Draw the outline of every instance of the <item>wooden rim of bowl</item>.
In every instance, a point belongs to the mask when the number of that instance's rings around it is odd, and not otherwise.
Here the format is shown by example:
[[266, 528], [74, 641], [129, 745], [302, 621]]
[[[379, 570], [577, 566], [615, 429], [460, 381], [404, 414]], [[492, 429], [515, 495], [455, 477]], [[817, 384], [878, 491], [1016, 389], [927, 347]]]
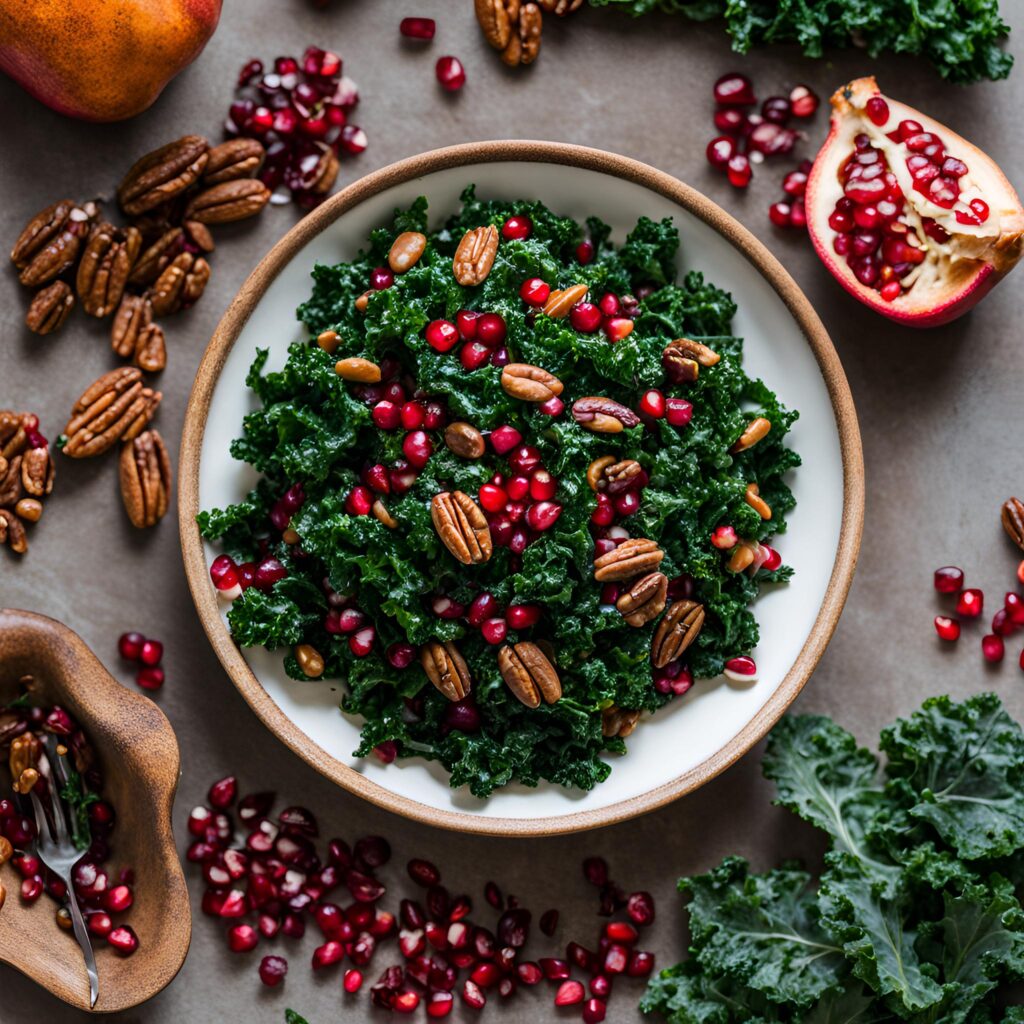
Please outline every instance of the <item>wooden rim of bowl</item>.
[[[569, 833], [615, 824], [662, 806], [699, 787], [730, 766], [768, 732], [800, 692], [823, 653], [839, 619], [854, 574], [863, 526], [865, 482], [861, 439], [853, 400], [841, 362], [821, 321], [791, 276], [755, 236], [703, 194], [665, 173], [633, 159], [587, 147], [542, 141], [488, 141], [444, 148], [402, 160], [363, 177], [336, 194], [299, 222], [271, 249], [248, 278], [222, 318], [200, 362], [186, 413], [179, 465], [179, 524], [187, 580], [202, 623], [219, 659], [239, 691], [266, 726], [307, 763], [339, 785], [378, 806], [417, 821], [455, 831], [488, 835], [528, 837]], [[750, 722], [719, 751], [679, 777], [648, 792], [602, 808], [537, 819], [489, 817], [458, 811], [438, 809], [392, 792], [328, 754], [292, 722], [264, 689], [230, 636], [209, 579], [202, 541], [197, 525], [200, 453], [213, 391], [225, 361], [240, 332], [272, 281], [308, 242], [345, 213], [384, 190], [445, 169], [497, 162], [531, 162], [573, 166], [634, 182], [678, 204], [726, 238], [772, 286], [799, 325], [814, 354], [828, 390], [839, 434], [844, 476], [844, 502], [839, 543], [827, 591], [810, 634], [783, 681]]]

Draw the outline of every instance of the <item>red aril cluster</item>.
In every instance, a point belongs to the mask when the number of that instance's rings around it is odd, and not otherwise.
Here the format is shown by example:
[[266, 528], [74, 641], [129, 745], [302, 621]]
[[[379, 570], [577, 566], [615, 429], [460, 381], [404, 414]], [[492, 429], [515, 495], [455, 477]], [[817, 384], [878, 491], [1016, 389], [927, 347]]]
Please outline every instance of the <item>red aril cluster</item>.
[[786, 174], [782, 181], [783, 198], [769, 207], [769, 218], [772, 224], [779, 227], [806, 229], [807, 219], [804, 199], [807, 183], [813, 164], [811, 160], [803, 160], [797, 167]]
[[140, 664], [136, 676], [136, 681], [140, 688], [152, 691], [160, 689], [165, 682], [165, 674], [161, 664], [163, 653], [163, 645], [161, 641], [144, 637], [140, 632], [130, 631], [121, 635], [118, 640], [118, 652], [123, 659]]
[[310, 45], [301, 58], [278, 56], [268, 70], [260, 59], [252, 59], [241, 69], [236, 96], [224, 125], [228, 135], [256, 138], [266, 147], [266, 160], [258, 176], [272, 192], [271, 202], [287, 202], [290, 197], [307, 209], [324, 200], [337, 177], [339, 158], [363, 153], [367, 145], [366, 133], [348, 120], [359, 99], [356, 83], [342, 75], [342, 59], [335, 53]]
[[[114, 806], [103, 797], [103, 779], [96, 752], [84, 732], [66, 709], [58, 705], [50, 706], [0, 706], [0, 712], [7, 721], [0, 746], [6, 759], [8, 745], [22, 735], [49, 733], [58, 739], [58, 756], [67, 757], [69, 771], [77, 771], [92, 802], [86, 805], [85, 817], [77, 820], [87, 847], [72, 871], [71, 881], [89, 933], [96, 940], [103, 939], [118, 955], [129, 956], [139, 947], [138, 936], [123, 919], [134, 903], [135, 873], [127, 866], [116, 873], [110, 865], [117, 816]], [[33, 904], [46, 893], [57, 903], [56, 924], [65, 931], [72, 928], [71, 916], [66, 906], [67, 884], [45, 866], [35, 851], [37, 831], [33, 806], [27, 795], [14, 794], [0, 799], [0, 834], [15, 850], [9, 862], [20, 879], [19, 894], [24, 904]], [[35, 791], [45, 802], [52, 772], [40, 765]]]
[[[724, 173], [734, 188], [747, 188], [752, 177], [752, 166], [766, 158], [791, 152], [802, 134], [788, 126], [791, 118], [804, 119], [813, 116], [819, 104], [818, 96], [806, 85], [796, 85], [788, 96], [770, 96], [762, 104], [758, 113], [750, 110], [757, 102], [752, 82], [744, 74], [734, 72], [723, 75], [716, 81], [713, 91], [716, 108], [713, 118], [714, 124], [719, 133], [707, 146], [706, 155], [711, 166]], [[783, 211], [776, 209], [772, 219], [783, 216]]]
[[[318, 821], [309, 809], [292, 805], [274, 816], [275, 793], [256, 793], [238, 798], [238, 782], [232, 775], [211, 785], [208, 804], [194, 808], [187, 821], [191, 840], [185, 857], [201, 871], [205, 885], [201, 905], [204, 914], [229, 924], [224, 938], [230, 951], [243, 955], [274, 945], [260, 960], [257, 971], [263, 984], [273, 988], [285, 982], [289, 960], [278, 951], [280, 944], [300, 939], [311, 926], [319, 939], [310, 960], [312, 971], [339, 971], [346, 995], [355, 996], [383, 959], [384, 968], [367, 990], [373, 1007], [408, 1014], [423, 1006], [429, 1019], [449, 1016], [457, 1000], [479, 1011], [492, 999], [507, 1000], [521, 988], [550, 983], [557, 1006], [580, 1005], [583, 1021], [604, 1020], [615, 976], [644, 979], [654, 970], [654, 954], [638, 948], [641, 930], [653, 922], [656, 908], [649, 892], [626, 895], [608, 876], [607, 865], [599, 858], [587, 858], [584, 875], [600, 889], [599, 914], [608, 919], [588, 948], [571, 940], [561, 955], [527, 959], [533, 915], [513, 896], [504, 897], [493, 880], [484, 885], [485, 902], [498, 914], [493, 922], [484, 924], [470, 897], [452, 892], [443, 885], [441, 870], [428, 859], [410, 858], [405, 871], [416, 889], [387, 908], [388, 891], [378, 874], [391, 861], [391, 846], [382, 836], [367, 836], [351, 845], [339, 837], [321, 841]], [[551, 937], [558, 926], [558, 911], [551, 909], [540, 917], [540, 931]]]

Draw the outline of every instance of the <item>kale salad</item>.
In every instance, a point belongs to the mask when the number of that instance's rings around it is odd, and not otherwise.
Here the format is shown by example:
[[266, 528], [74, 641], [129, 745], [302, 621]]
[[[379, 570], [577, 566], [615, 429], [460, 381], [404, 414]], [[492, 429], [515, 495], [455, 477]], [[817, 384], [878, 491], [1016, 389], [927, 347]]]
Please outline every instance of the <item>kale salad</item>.
[[268, 351], [259, 351], [246, 381], [262, 405], [247, 416], [230, 452], [262, 474], [257, 487], [240, 504], [199, 514], [201, 533], [223, 549], [210, 568], [237, 644], [285, 650], [284, 668], [293, 679], [343, 681], [342, 711], [363, 720], [359, 756], [437, 759], [450, 772], [450, 783], [482, 798], [513, 781], [589, 789], [606, 778], [637, 724], [703, 677], [757, 678], [750, 652], [760, 637], [750, 606], [762, 585], [786, 582], [792, 572], [770, 544], [795, 502], [784, 476], [800, 462], [784, 440], [797, 415], [742, 369], [742, 341], [731, 333], [734, 299], [694, 271], [677, 280], [678, 232], [672, 221], [642, 218], [618, 247], [599, 218], [580, 224], [535, 202], [486, 201], [468, 187], [459, 212], [431, 232], [424, 197], [374, 232], [354, 262], [314, 268], [312, 296], [297, 309], [310, 340], [291, 344], [283, 370], [267, 370]]

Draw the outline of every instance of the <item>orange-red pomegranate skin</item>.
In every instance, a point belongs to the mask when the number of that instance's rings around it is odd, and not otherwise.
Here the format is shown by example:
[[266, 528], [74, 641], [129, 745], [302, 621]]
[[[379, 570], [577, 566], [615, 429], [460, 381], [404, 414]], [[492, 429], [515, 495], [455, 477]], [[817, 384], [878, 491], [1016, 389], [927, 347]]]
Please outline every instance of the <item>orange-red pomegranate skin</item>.
[[218, 24], [222, 0], [0, 0], [0, 68], [40, 101], [65, 115], [92, 121], [118, 121], [144, 111], [156, 100], [167, 83], [198, 56]]
[[[873, 76], [856, 80], [836, 91], [831, 100], [833, 108], [829, 135], [814, 161], [806, 192], [808, 229], [817, 254], [836, 279], [854, 297], [885, 317], [911, 327], [932, 327], [947, 323], [966, 313], [1015, 266], [1024, 248], [1024, 207], [1005, 175], [986, 154], [933, 118], [880, 93]], [[907, 203], [919, 215], [927, 215], [947, 229], [950, 237], [944, 245], [921, 239], [929, 250], [929, 272], [893, 301], [885, 301], [877, 290], [858, 281], [844, 257], [835, 253], [833, 245], [836, 233], [827, 221], [843, 188], [839, 179], [840, 168], [853, 148], [852, 138], [859, 132], [868, 131], [876, 145], [885, 145], [882, 136], [906, 119], [918, 121], [924, 130], [940, 137], [948, 154], [967, 163], [971, 184], [991, 209], [989, 222], [975, 228], [957, 224], [952, 210], [936, 213], [908, 183], [902, 190]], [[889, 122], [873, 128], [864, 110], [867, 99], [881, 94], [889, 107]], [[888, 161], [893, 172], [906, 154], [895, 150]]]

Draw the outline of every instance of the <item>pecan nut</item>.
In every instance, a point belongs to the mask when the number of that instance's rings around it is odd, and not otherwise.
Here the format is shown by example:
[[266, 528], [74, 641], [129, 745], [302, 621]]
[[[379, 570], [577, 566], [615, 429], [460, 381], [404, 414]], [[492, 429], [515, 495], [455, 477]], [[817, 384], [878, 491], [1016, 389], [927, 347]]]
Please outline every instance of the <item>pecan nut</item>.
[[545, 703], [553, 704], [562, 697], [562, 688], [558, 674], [551, 662], [537, 644], [529, 642], [520, 642], [513, 646], [507, 645], [502, 647], [498, 654], [499, 670], [506, 684], [515, 696], [526, 706], [532, 708], [539, 707], [542, 698]]
[[7, 509], [0, 508], [0, 545], [6, 544], [14, 553], [23, 554], [27, 551], [27, 535], [23, 525], [15, 513]]
[[605, 466], [602, 473], [604, 489], [599, 482], [598, 488], [606, 490], [608, 494], [613, 495], [629, 490], [638, 484], [644, 471], [638, 461], [630, 459], [625, 459]]
[[518, 45], [516, 49], [514, 62], [510, 58], [509, 47], [503, 53], [503, 58], [508, 65], [520, 64], [528, 65], [533, 63], [539, 56], [543, 23], [541, 8], [535, 2], [528, 2], [523, 4], [519, 13], [517, 39]]
[[634, 581], [621, 593], [616, 603], [616, 607], [627, 623], [634, 627], [640, 627], [656, 618], [664, 609], [667, 601], [668, 579], [662, 572], [653, 572]]
[[184, 219], [204, 224], [215, 224], [239, 221], [259, 213], [268, 203], [271, 191], [260, 181], [253, 179], [236, 179], [212, 186], [199, 193], [190, 200], [184, 212]]
[[153, 315], [158, 316], [167, 316], [192, 305], [202, 296], [210, 276], [210, 264], [202, 257], [198, 257], [187, 251], [181, 253], [167, 266], [153, 285], [149, 296]]
[[[504, 50], [509, 43], [512, 29], [512, 22], [509, 16], [509, 10], [505, 0], [474, 0], [474, 7], [477, 20], [489, 45], [498, 50]], [[517, 13], [519, 0], [511, 0]]]
[[47, 445], [28, 449], [21, 458], [21, 480], [25, 493], [36, 498], [46, 496], [52, 492], [55, 473], [55, 468]]
[[141, 248], [141, 235], [135, 227], [120, 229], [104, 221], [95, 227], [90, 235], [78, 267], [76, 282], [76, 289], [84, 311], [91, 316], [102, 318], [114, 312], [121, 300], [129, 275]]
[[455, 702], [465, 699], [471, 690], [472, 680], [467, 664], [453, 642], [430, 641], [421, 648], [420, 653], [421, 664], [432, 685], [450, 701]]
[[468, 230], [458, 245], [453, 260], [453, 273], [459, 284], [466, 287], [478, 286], [486, 280], [493, 266], [498, 246], [498, 231], [492, 224]]
[[631, 579], [636, 576], [654, 571], [664, 558], [664, 553], [653, 540], [642, 538], [631, 538], [618, 545], [614, 550], [605, 553], [594, 560], [594, 578], [599, 582], [611, 582]]
[[141, 253], [128, 279], [129, 284], [139, 287], [144, 287], [152, 284], [184, 249], [186, 240], [185, 231], [177, 226], [164, 232]]
[[629, 736], [635, 729], [640, 717], [640, 711], [623, 709], [613, 705], [602, 710], [602, 735], [607, 738], [617, 737], [623, 739]]
[[745, 502], [758, 513], [761, 518], [766, 521], [772, 519], [772, 509], [764, 499], [759, 495], [759, 487], [757, 483], [752, 482], [747, 485], [744, 496]]
[[389, 529], [396, 529], [398, 525], [397, 521], [391, 514], [382, 500], [376, 499], [373, 503], [371, 509], [376, 519]]
[[758, 417], [750, 422], [739, 438], [730, 449], [731, 453], [736, 454], [751, 448], [765, 437], [770, 432], [772, 424], [769, 420], [763, 417]]
[[539, 367], [521, 363], [510, 363], [503, 368], [500, 378], [501, 387], [510, 397], [529, 402], [542, 403], [561, 394], [563, 390], [563, 384], [558, 378]]
[[697, 637], [704, 623], [705, 615], [703, 605], [694, 601], [685, 599], [677, 601], [672, 604], [659, 624], [652, 639], [651, 656], [653, 665], [657, 668], [662, 668], [679, 658]]
[[578, 424], [588, 430], [599, 433], [618, 433], [628, 428], [636, 427], [640, 422], [639, 417], [629, 408], [609, 398], [597, 396], [588, 396], [576, 400], [572, 407], [573, 418]]
[[583, 0], [538, 0], [545, 12], [554, 14], [559, 17], [563, 17], [578, 10], [582, 6]]
[[19, 280], [26, 286], [35, 287], [49, 282], [73, 265], [79, 254], [82, 239], [88, 232], [89, 221], [95, 209], [93, 203], [81, 208], [69, 200], [61, 200], [46, 208], [32, 218], [15, 243], [10, 256], [19, 272]]
[[452, 493], [442, 492], [433, 497], [431, 507], [432, 521], [439, 536], [452, 555], [463, 564], [479, 564], [489, 560], [493, 551], [492, 540], [488, 524], [483, 512], [468, 494], [458, 490]]
[[66, 282], [58, 280], [44, 287], [35, 294], [26, 313], [25, 322], [28, 329], [39, 335], [48, 335], [60, 329], [66, 321], [74, 306], [75, 298], [71, 288]]
[[207, 155], [207, 161], [202, 177], [203, 183], [207, 185], [219, 184], [228, 181], [253, 177], [261, 167], [265, 156], [265, 150], [261, 143], [254, 139], [240, 137], [225, 142], [209, 149]]
[[155, 373], [163, 371], [166, 367], [167, 360], [165, 334], [162, 328], [154, 323], [150, 323], [140, 330], [133, 359], [133, 363], [146, 372]]
[[484, 454], [486, 447], [482, 433], [470, 424], [463, 422], [456, 422], [448, 425], [444, 434], [446, 446], [457, 456], [467, 459], [479, 459]]
[[1024, 550], [1024, 503], [1019, 498], [1011, 497], [1001, 506], [1001, 522], [1007, 534], [1020, 549]]
[[37, 769], [42, 751], [42, 743], [32, 732], [26, 732], [12, 739], [10, 746], [8, 760], [8, 764], [11, 776], [15, 779], [19, 778], [24, 771]]
[[26, 416], [22, 413], [18, 413], [3, 409], [0, 413], [0, 455], [9, 460], [14, 456], [24, 451], [28, 446], [28, 438], [25, 425]]
[[325, 144], [319, 143], [320, 157], [307, 179], [309, 191], [317, 195], [322, 195], [330, 191], [336, 181], [340, 168], [340, 161], [333, 148]]
[[296, 660], [300, 669], [307, 678], [317, 679], [321, 677], [325, 669], [324, 658], [316, 648], [308, 644], [298, 644], [294, 652]]
[[32, 498], [23, 498], [17, 502], [14, 508], [15, 514], [21, 519], [28, 522], [38, 522], [42, 515], [43, 509], [43, 505], [38, 499]]
[[692, 339], [683, 337], [671, 341], [663, 353], [663, 361], [668, 354], [672, 352], [696, 362], [699, 366], [708, 368], [717, 364], [722, 357], [708, 346]]
[[21, 468], [23, 455], [16, 455], [5, 461], [4, 471], [0, 474], [0, 507], [14, 507], [24, 493]]
[[335, 365], [335, 371], [343, 380], [360, 383], [378, 383], [382, 378], [382, 372], [380, 366], [368, 359], [357, 357], [352, 357], [340, 360]]
[[699, 378], [700, 363], [685, 351], [671, 344], [663, 350], [661, 363], [669, 383], [675, 385], [694, 382]]
[[574, 306], [584, 298], [589, 290], [586, 284], [576, 284], [560, 290], [552, 290], [541, 311], [545, 315], [552, 318], [560, 319], [566, 317]]
[[616, 464], [617, 460], [615, 456], [607, 455], [594, 460], [590, 463], [586, 472], [587, 483], [594, 492], [606, 489], [607, 485], [607, 481], [604, 477], [604, 470], [608, 467]]
[[393, 243], [388, 254], [388, 263], [392, 271], [397, 274], [404, 273], [416, 265], [424, 253], [427, 242], [426, 236], [419, 232], [406, 231], [400, 234]]
[[205, 169], [208, 159], [208, 142], [200, 136], [187, 135], [143, 156], [129, 169], [117, 192], [119, 203], [126, 214], [133, 217], [143, 214], [180, 195], [196, 182]]
[[183, 224], [187, 240], [197, 249], [208, 254], [214, 251], [215, 247], [213, 236], [208, 226], [197, 221], [187, 220]]
[[111, 335], [112, 348], [117, 355], [124, 359], [133, 357], [139, 346], [139, 339], [142, 332], [152, 322], [152, 308], [149, 299], [144, 296], [127, 294], [123, 297], [112, 324]]
[[146, 430], [122, 446], [120, 457], [120, 484], [123, 503], [132, 525], [139, 529], [154, 526], [165, 514], [169, 505], [171, 489], [171, 466], [166, 447], [159, 433], [155, 430]]
[[142, 384], [142, 371], [133, 367], [123, 367], [103, 375], [86, 390], [74, 405], [71, 416], [64, 432], [67, 439], [63, 449], [64, 453], [73, 458], [92, 457], [107, 451], [119, 440], [132, 440], [146, 428], [163, 396]]

